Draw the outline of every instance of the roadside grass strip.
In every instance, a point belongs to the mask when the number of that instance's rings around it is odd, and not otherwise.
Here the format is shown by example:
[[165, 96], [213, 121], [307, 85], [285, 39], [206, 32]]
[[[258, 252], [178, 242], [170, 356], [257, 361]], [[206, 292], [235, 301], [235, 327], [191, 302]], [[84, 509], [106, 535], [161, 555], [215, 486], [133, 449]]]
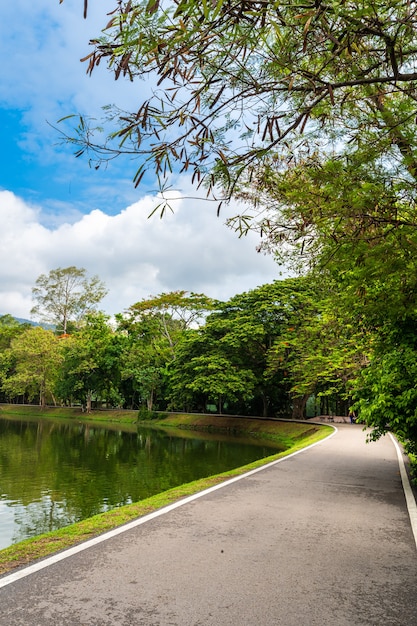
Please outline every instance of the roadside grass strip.
[[[225, 487], [284, 461], [320, 444], [336, 434], [338, 429], [334, 426], [328, 427], [315, 434], [312, 444], [305, 442], [296, 444], [288, 451], [263, 459], [252, 464], [220, 475], [189, 484], [191, 489], [196, 491], [199, 485], [203, 484], [205, 480], [219, 483], [185, 497], [181, 489], [186, 489], [187, 485], [169, 491], [158, 495], [162, 497], [171, 494], [178, 499], [160, 508], [101, 534], [36, 562], [19, 570], [0, 578], [0, 588], [4, 587], [45, 568], [143, 524], [217, 490]], [[13, 564], [9, 562], [9, 569], [21, 565], [22, 562]], [[17, 545], [3, 551], [4, 554], [9, 550], [18, 549], [21, 544]], [[57, 541], [55, 550], [65, 547]], [[110, 514], [103, 514], [95, 517], [99, 519]], [[70, 532], [71, 526], [62, 531]], [[115, 510], [115, 514], [125, 508]], [[244, 470], [253, 466], [248, 472]], [[28, 544], [30, 540], [21, 543]], [[232, 474], [233, 478], [226, 478]], [[37, 537], [32, 541], [36, 543]], [[274, 460], [268, 462], [268, 458]], [[56, 536], [58, 532], [51, 534]], [[36, 558], [34, 552], [32, 558]], [[150, 498], [148, 503], [154, 499]], [[325, 434], [331, 430], [330, 434]]]

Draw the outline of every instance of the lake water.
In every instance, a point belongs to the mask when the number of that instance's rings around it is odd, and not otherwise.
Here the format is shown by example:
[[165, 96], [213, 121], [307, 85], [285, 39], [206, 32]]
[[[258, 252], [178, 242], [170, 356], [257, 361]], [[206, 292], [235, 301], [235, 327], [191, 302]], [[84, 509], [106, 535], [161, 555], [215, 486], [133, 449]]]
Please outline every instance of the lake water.
[[241, 466], [276, 452], [271, 446], [237, 438], [198, 434], [194, 436], [188, 432], [171, 434], [156, 429], [139, 427], [135, 432], [109, 429], [90, 424], [36, 419], [10, 419], [2, 417], [0, 421], [0, 549], [38, 534], [57, 529], [108, 510], [143, 499], [184, 483]]

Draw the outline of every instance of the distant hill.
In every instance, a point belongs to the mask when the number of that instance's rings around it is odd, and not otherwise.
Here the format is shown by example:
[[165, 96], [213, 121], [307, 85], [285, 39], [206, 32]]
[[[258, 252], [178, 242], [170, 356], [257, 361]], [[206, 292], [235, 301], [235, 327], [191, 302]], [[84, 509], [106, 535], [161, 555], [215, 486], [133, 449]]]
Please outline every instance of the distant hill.
[[55, 330], [55, 326], [51, 324], [35, 322], [35, 321], [22, 318], [15, 318], [19, 323], [24, 324], [29, 324], [33, 326], [40, 326], [45, 329], [48, 330]]
[[32, 321], [34, 320], [29, 320], [27, 319], [14, 317], [15, 320], [17, 321], [21, 324], [29, 324], [35, 326], [41, 325], [39, 323]]
[[[31, 320], [25, 318], [21, 318], [14, 316], [10, 316], [12, 317], [20, 324], [27, 324], [33, 326], [40, 326], [45, 329], [50, 330], [54, 330], [55, 326], [51, 324], [41, 323]], [[2, 317], [2, 313], [1, 315], [0, 313], [0, 317]], [[8, 314], [3, 314], [3, 315], [7, 315]]]

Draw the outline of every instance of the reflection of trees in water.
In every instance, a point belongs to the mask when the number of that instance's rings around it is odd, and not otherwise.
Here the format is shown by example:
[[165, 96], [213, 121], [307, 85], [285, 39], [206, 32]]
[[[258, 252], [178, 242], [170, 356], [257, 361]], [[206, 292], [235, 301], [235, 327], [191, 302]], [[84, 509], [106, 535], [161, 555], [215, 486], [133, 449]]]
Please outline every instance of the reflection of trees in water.
[[189, 432], [184, 438], [149, 428], [141, 428], [136, 432], [115, 431], [89, 425], [37, 420], [0, 420], [0, 465], [2, 498], [15, 501], [15, 541], [59, 528], [104, 511], [145, 498], [183, 483], [239, 466], [272, 453], [270, 448], [212, 438], [205, 440], [200, 434], [194, 439]]
[[26, 538], [61, 528], [69, 525], [77, 521], [77, 519], [62, 502], [56, 502], [51, 496], [45, 496], [39, 501], [33, 502], [26, 506], [19, 506], [15, 508], [15, 513], [14, 517], [15, 525], [15, 531], [13, 537], [13, 543], [19, 542]]

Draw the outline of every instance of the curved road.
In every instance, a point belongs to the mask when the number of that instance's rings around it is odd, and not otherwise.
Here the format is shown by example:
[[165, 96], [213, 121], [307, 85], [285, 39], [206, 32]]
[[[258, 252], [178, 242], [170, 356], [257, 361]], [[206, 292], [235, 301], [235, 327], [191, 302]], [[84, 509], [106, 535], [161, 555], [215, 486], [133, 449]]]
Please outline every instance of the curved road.
[[363, 626], [411, 626], [417, 624], [417, 560], [416, 545], [403, 492], [396, 449], [390, 436], [368, 445], [360, 425], [339, 425], [336, 434], [320, 444], [187, 502], [154, 517], [118, 535], [19, 579], [12, 575], [0, 578], [0, 624], [6, 626]]

